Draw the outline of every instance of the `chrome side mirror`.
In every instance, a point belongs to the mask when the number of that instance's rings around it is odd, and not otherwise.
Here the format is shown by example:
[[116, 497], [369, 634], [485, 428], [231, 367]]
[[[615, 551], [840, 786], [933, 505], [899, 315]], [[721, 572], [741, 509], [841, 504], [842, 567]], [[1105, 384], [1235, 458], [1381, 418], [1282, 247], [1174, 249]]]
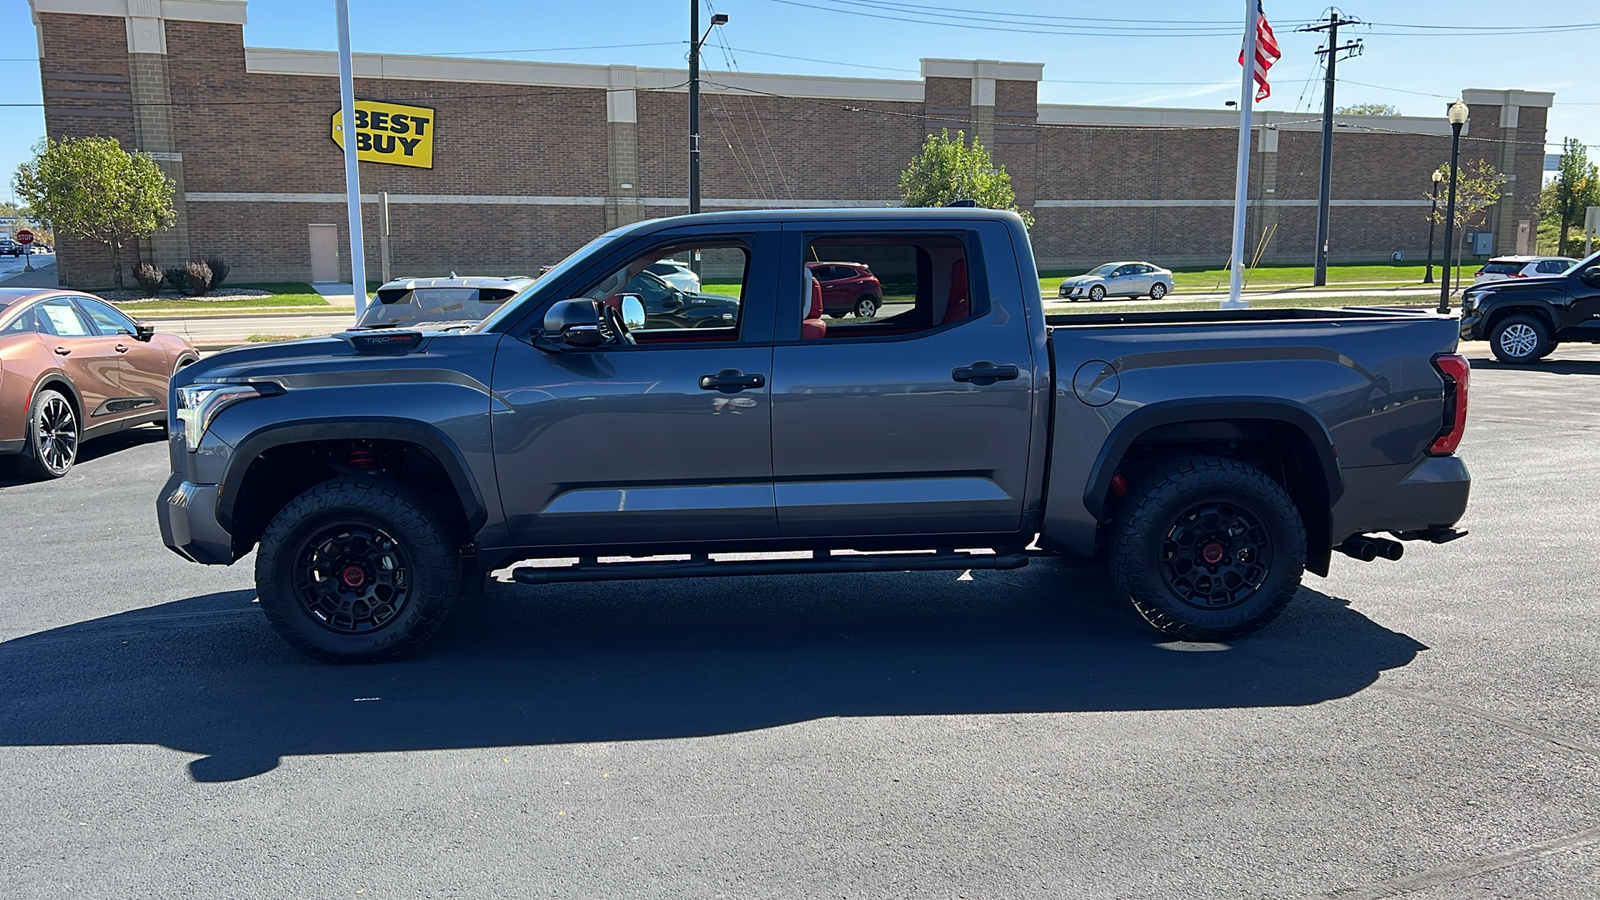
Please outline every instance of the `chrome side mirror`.
[[643, 328], [645, 324], [645, 310], [641, 300], [637, 295], [627, 294], [622, 297], [621, 304], [621, 311], [624, 324], [630, 330]]

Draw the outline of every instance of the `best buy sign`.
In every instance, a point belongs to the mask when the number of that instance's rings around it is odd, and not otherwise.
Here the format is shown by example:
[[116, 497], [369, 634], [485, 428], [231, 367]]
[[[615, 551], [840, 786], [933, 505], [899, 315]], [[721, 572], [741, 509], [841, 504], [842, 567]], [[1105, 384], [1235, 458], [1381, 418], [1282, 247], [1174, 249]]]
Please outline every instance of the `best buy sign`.
[[[428, 168], [433, 168], [434, 109], [358, 99], [355, 104], [357, 158], [362, 161]], [[345, 147], [341, 111], [335, 111], [331, 117], [331, 137], [340, 148]]]

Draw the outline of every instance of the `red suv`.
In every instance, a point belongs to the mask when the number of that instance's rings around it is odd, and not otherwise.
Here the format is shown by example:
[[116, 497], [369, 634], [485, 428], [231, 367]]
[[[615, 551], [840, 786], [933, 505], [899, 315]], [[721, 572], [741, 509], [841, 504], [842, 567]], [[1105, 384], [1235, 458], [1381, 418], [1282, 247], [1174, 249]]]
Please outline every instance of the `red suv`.
[[839, 318], [851, 313], [860, 318], [872, 318], [883, 304], [883, 291], [879, 281], [866, 265], [860, 263], [840, 262], [807, 262], [808, 269], [822, 287], [824, 312], [830, 317]]

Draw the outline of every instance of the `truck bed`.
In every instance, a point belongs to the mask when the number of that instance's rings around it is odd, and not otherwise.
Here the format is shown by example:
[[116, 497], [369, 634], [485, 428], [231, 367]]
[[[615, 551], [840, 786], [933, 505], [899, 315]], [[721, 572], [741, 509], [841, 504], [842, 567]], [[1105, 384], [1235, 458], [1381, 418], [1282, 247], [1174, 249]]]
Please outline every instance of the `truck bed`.
[[1438, 318], [1448, 319], [1425, 308], [1415, 307], [1343, 307], [1331, 308], [1200, 309], [1179, 311], [1145, 312], [1137, 311], [1071, 314], [1046, 312], [1046, 322], [1052, 329], [1114, 325], [1204, 325], [1208, 324], [1277, 322], [1328, 321], [1332, 322], [1354, 320]]
[[1413, 497], [1377, 487], [1406, 480], [1444, 423], [1446, 383], [1431, 360], [1456, 349], [1459, 326], [1454, 318], [1415, 308], [1274, 309], [1046, 314], [1056, 385], [1045, 531], [1054, 544], [1082, 553], [1092, 552], [1112, 473], [1104, 469], [1132, 444], [1157, 434], [1167, 420], [1234, 422], [1241, 417], [1296, 423], [1310, 443], [1325, 448], [1329, 479], [1350, 491], [1345, 503], [1335, 501], [1330, 529], [1334, 538], [1378, 523], [1382, 515], [1421, 528], [1391, 508], [1402, 501], [1424, 509]]

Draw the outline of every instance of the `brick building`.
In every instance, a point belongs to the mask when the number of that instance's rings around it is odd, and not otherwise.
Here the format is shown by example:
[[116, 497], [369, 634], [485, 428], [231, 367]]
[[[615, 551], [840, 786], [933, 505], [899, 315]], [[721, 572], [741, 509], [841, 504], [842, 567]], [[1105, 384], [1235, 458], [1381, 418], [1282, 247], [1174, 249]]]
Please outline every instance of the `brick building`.
[[[1040, 104], [1043, 64], [925, 58], [920, 80], [706, 73], [702, 101], [703, 188], [706, 208], [877, 206], [896, 202], [898, 175], [925, 135], [947, 128], [977, 135], [1011, 174], [1021, 204], [1037, 216], [1033, 233], [1041, 267], [1060, 268], [1136, 256], [1169, 265], [1222, 264], [1229, 253], [1237, 116], [1232, 111]], [[141, 256], [164, 264], [216, 254], [234, 265], [233, 281], [349, 279], [342, 157], [330, 125], [339, 107], [336, 54], [324, 51], [246, 48], [244, 0], [30, 0], [39, 40], [47, 132], [51, 137], [109, 135], [153, 156], [177, 183], [178, 223], [141, 247]], [[431, 111], [432, 168], [364, 161], [361, 170], [369, 273], [378, 270], [378, 192], [389, 193], [392, 260], [395, 273], [524, 272], [555, 261], [610, 226], [686, 211], [686, 73], [681, 70], [497, 60], [356, 54], [357, 99], [424, 107]], [[1449, 128], [1442, 109], [1437, 117], [1340, 116], [1335, 138], [1330, 258], [1340, 262], [1422, 257], [1426, 246], [1429, 175], [1448, 156]], [[1318, 116], [1262, 110], [1253, 135], [1249, 230], [1267, 262], [1310, 263], [1313, 252], [1320, 143]], [[1462, 158], [1484, 157], [1510, 178], [1504, 198], [1485, 218], [1500, 253], [1535, 231], [1549, 93], [1467, 90], [1470, 118]], [[90, 287], [110, 282], [108, 258], [98, 247], [62, 239], [59, 265], [64, 282]]]

